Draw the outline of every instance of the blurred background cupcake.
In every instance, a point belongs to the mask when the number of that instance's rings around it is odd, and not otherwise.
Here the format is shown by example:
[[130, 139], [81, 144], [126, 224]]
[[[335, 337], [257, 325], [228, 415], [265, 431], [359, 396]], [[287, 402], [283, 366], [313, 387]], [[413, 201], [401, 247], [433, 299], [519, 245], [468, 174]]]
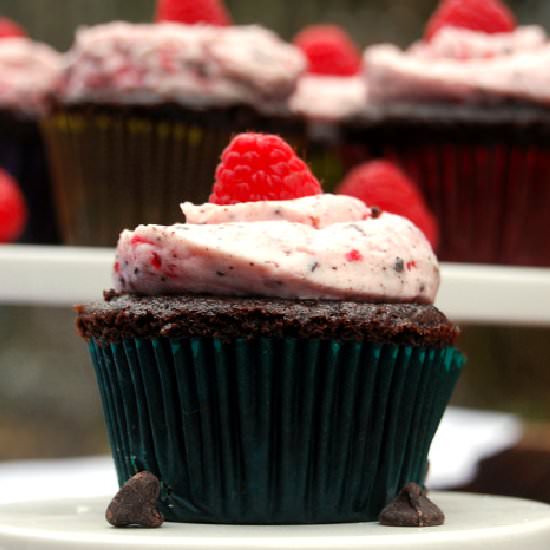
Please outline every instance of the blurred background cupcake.
[[550, 266], [550, 249], [546, 242], [547, 210], [550, 205], [550, 187], [546, 184], [550, 173], [550, 44], [541, 26], [517, 26], [514, 14], [499, 0], [443, 0], [427, 24], [423, 39], [405, 50], [393, 45], [368, 46], [364, 58], [368, 108], [365, 116], [347, 125], [344, 138], [355, 154], [354, 163], [374, 157], [385, 157], [398, 163], [420, 186], [439, 221], [441, 232], [439, 255], [442, 260], [533, 266]]
[[305, 125], [306, 132], [305, 153], [309, 161], [319, 175], [326, 191], [332, 191], [344, 176], [347, 164], [342, 146], [341, 124], [364, 112], [366, 105], [366, 86], [362, 71], [362, 60], [359, 48], [343, 28], [333, 24], [307, 26], [294, 37], [293, 42], [305, 54], [307, 61], [307, 72], [300, 77], [296, 91], [289, 100], [289, 111]]
[[47, 45], [35, 42], [25, 35], [25, 31], [14, 22], [6, 18], [0, 17], [0, 168], [8, 172], [18, 181], [28, 206], [29, 213], [22, 231], [17, 231], [17, 237], [20, 241], [36, 243], [54, 243], [58, 241], [58, 236], [55, 217], [53, 210], [49, 175], [43, 143], [39, 131], [38, 120], [45, 113], [49, 99], [56, 85], [61, 69], [61, 55]]
[[228, 13], [217, 0], [183, 1], [158, 2], [155, 24], [134, 24], [116, 22], [80, 29], [69, 53], [57, 103], [44, 126], [54, 173], [62, 232], [66, 243], [84, 245], [114, 245], [121, 229], [146, 221], [152, 223], [170, 223], [182, 219], [177, 207], [183, 196], [198, 203], [207, 199], [217, 158], [232, 134], [248, 128], [270, 129], [271, 121], [278, 118], [305, 67], [304, 57], [297, 48], [284, 42], [273, 33], [258, 26], [232, 26]]

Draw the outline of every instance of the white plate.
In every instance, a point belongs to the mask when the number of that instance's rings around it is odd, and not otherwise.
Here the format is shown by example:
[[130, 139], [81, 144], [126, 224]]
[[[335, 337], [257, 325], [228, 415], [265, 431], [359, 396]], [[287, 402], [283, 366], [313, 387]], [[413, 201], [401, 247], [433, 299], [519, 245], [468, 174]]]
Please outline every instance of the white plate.
[[383, 527], [375, 523], [324, 525], [260, 526], [187, 524], [165, 523], [161, 529], [114, 529], [104, 521], [104, 511], [110, 497], [102, 497], [26, 502], [0, 505], [0, 550], [62, 549], [110, 549], [133, 548], [138, 549], [179, 548], [187, 550], [322, 550], [348, 550], [355, 549], [382, 550], [399, 548], [439, 550], [486, 550], [493, 547], [502, 550], [548, 550], [550, 546], [550, 506], [522, 500], [455, 493], [432, 493], [432, 498], [445, 512], [447, 520], [444, 526], [424, 529]]

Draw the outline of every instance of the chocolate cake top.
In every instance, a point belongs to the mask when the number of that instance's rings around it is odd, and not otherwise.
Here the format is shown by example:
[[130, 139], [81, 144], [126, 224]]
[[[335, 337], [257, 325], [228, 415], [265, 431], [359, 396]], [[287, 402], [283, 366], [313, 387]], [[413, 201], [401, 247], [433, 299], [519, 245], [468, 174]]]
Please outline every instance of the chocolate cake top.
[[435, 306], [415, 304], [376, 304], [346, 301], [288, 300], [281, 299], [218, 297], [190, 295], [158, 296], [120, 295], [106, 292], [106, 301], [77, 306], [77, 327], [82, 337], [108, 343], [128, 338], [150, 338], [165, 337], [174, 338], [209, 337], [227, 340], [239, 338], [272, 337], [309, 338], [351, 340], [368, 340], [373, 342], [425, 346], [445, 346], [453, 343], [459, 331]]

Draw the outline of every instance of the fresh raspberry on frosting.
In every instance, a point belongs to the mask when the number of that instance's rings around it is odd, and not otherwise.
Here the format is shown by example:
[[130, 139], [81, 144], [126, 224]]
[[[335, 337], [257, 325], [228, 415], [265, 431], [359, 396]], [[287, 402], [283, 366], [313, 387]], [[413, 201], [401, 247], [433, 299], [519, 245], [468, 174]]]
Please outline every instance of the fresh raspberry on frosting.
[[335, 25], [312, 25], [304, 29], [295, 36], [294, 44], [303, 51], [308, 61], [308, 72], [312, 74], [343, 77], [357, 75], [361, 69], [361, 56], [359, 51], [348, 34], [341, 28]]
[[394, 214], [400, 215], [412, 221], [425, 235], [435, 249], [438, 243], [438, 228], [436, 220], [427, 207], [420, 192], [411, 180], [396, 166], [390, 162], [381, 160], [365, 163], [353, 169], [347, 176], [338, 189], [338, 193], [355, 197], [363, 200], [368, 207], [376, 207]]
[[16, 182], [4, 171], [0, 170], [0, 242], [5, 243], [15, 241], [21, 234], [24, 228], [27, 216], [27, 211], [24, 198]]
[[221, 161], [216, 170], [216, 180], [209, 201], [213, 203], [226, 205], [241, 202], [247, 202], [281, 200], [289, 200], [301, 197], [320, 194], [322, 190], [320, 184], [304, 161], [300, 159], [290, 145], [279, 136], [254, 133], [243, 133], [236, 136], [222, 154]]
[[0, 17], [0, 39], [6, 38], [25, 37], [26, 35], [25, 31], [21, 27], [11, 20], [7, 18]]
[[499, 0], [442, 0], [441, 4], [431, 17], [426, 27], [425, 39], [429, 41], [442, 29], [446, 27], [456, 27], [491, 34], [513, 32], [517, 26], [515, 18], [511, 11]]
[[216, 26], [228, 26], [232, 24], [231, 19], [223, 3], [223, 0], [158, 0], [157, 5], [156, 22], [174, 22], [186, 24], [206, 24]]

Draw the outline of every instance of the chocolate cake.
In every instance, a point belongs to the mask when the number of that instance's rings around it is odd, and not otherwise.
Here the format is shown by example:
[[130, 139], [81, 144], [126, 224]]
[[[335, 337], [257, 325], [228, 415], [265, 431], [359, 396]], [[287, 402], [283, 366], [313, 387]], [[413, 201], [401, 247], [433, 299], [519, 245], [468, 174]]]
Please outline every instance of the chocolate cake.
[[[187, 222], [170, 226], [143, 225], [121, 232], [112, 270], [114, 290], [105, 293], [104, 301], [76, 307], [78, 331], [87, 341], [95, 368], [120, 487], [138, 472], [149, 471], [161, 482], [157, 508], [167, 521], [246, 524], [329, 523], [373, 520], [406, 483], [424, 483], [428, 449], [465, 360], [453, 345], [458, 329], [433, 305], [439, 284], [438, 262], [424, 234], [407, 219], [368, 207], [357, 198], [322, 194], [320, 184], [294, 150], [279, 137], [251, 132], [235, 137], [222, 154], [209, 204], [183, 204]], [[112, 518], [117, 524], [148, 523], [141, 515], [128, 517], [124, 508], [122, 518]], [[253, 179], [240, 180], [244, 172]]]
[[77, 323], [80, 334], [87, 339], [93, 338], [104, 343], [117, 342], [123, 339], [144, 337], [151, 338], [165, 337], [172, 338], [211, 337], [223, 339], [250, 338], [266, 336], [277, 338], [310, 338], [348, 340], [364, 340], [402, 345], [443, 347], [452, 344], [459, 330], [434, 306], [414, 304], [375, 304], [345, 301], [289, 300], [282, 299], [219, 297], [184, 295], [143, 296], [135, 295], [114, 295], [106, 292], [106, 301], [77, 307], [78, 317]]

